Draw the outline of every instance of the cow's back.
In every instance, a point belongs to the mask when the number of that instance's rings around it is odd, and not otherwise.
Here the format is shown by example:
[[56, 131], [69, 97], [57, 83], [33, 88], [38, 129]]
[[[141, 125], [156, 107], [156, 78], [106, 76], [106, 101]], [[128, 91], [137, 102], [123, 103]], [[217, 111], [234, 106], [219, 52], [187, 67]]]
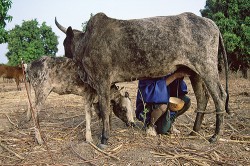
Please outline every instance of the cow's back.
[[131, 79], [132, 74], [134, 78], [163, 76], [175, 70], [175, 66], [181, 64], [189, 67], [195, 71], [204, 64], [217, 61], [217, 56], [219, 37], [219, 31], [216, 25], [211, 20], [197, 16], [191, 13], [185, 13], [174, 16], [167, 16], [128, 20], [120, 20], [109, 18], [105, 15], [101, 13], [94, 16], [90, 21], [87, 27], [87, 30], [81, 44], [77, 45], [83, 49], [75, 48], [79, 50], [84, 50], [84, 52], [75, 54], [79, 57], [73, 57], [78, 60], [82, 59], [83, 65], [87, 72], [88, 73], [96, 73], [100, 75], [106, 75], [101, 71], [106, 71], [117, 82]]

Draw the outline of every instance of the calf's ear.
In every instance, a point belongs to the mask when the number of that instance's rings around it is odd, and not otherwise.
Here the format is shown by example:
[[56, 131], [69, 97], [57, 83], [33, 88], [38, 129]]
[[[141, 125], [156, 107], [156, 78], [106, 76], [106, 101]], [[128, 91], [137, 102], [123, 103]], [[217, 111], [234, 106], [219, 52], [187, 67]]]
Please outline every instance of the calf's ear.
[[111, 89], [113, 89], [118, 90], [119, 88], [119, 86], [116, 86], [114, 83], [111, 87]]
[[74, 36], [73, 30], [71, 26], [69, 26], [66, 32], [66, 36], [72, 39]]
[[118, 90], [120, 91], [124, 89], [124, 87], [122, 87]]

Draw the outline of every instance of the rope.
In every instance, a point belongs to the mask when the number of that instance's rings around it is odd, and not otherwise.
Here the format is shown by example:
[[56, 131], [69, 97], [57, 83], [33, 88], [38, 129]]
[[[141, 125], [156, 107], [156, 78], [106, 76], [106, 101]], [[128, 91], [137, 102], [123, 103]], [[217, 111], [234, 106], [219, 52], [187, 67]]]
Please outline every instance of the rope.
[[213, 113], [220, 114], [224, 114], [226, 112], [224, 111], [220, 112], [212, 111], [208, 112], [204, 111], [197, 111], [197, 110], [193, 112], [198, 113], [209, 114]]

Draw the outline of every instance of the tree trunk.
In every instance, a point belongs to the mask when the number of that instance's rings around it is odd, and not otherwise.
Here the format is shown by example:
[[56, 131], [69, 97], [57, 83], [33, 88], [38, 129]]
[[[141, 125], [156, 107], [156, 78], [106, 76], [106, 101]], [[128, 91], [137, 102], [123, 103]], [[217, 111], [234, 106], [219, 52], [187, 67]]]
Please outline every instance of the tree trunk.
[[243, 68], [242, 71], [243, 78], [247, 79], [248, 77], [248, 68]]

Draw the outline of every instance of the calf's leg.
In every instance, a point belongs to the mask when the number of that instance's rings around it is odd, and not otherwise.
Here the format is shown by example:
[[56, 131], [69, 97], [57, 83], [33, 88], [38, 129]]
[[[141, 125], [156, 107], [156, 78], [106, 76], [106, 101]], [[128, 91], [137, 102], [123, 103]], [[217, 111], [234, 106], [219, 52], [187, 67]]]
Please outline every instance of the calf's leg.
[[[51, 86], [50, 88], [46, 88], [34, 87], [35, 93], [35, 101], [34, 114], [34, 118], [35, 122], [34, 123], [38, 126], [36, 127], [40, 128], [39, 119], [39, 113], [42, 108], [42, 107], [44, 104], [48, 96], [51, 92]], [[35, 128], [35, 136], [36, 140], [38, 143], [39, 144], [43, 144], [43, 140], [38, 129]], [[40, 86], [43, 87], [45, 86]]]
[[91, 130], [91, 110], [94, 108], [90, 108], [90, 104], [89, 103], [85, 103], [85, 113], [86, 127], [86, 131], [85, 135], [87, 143], [88, 142], [93, 142]]

